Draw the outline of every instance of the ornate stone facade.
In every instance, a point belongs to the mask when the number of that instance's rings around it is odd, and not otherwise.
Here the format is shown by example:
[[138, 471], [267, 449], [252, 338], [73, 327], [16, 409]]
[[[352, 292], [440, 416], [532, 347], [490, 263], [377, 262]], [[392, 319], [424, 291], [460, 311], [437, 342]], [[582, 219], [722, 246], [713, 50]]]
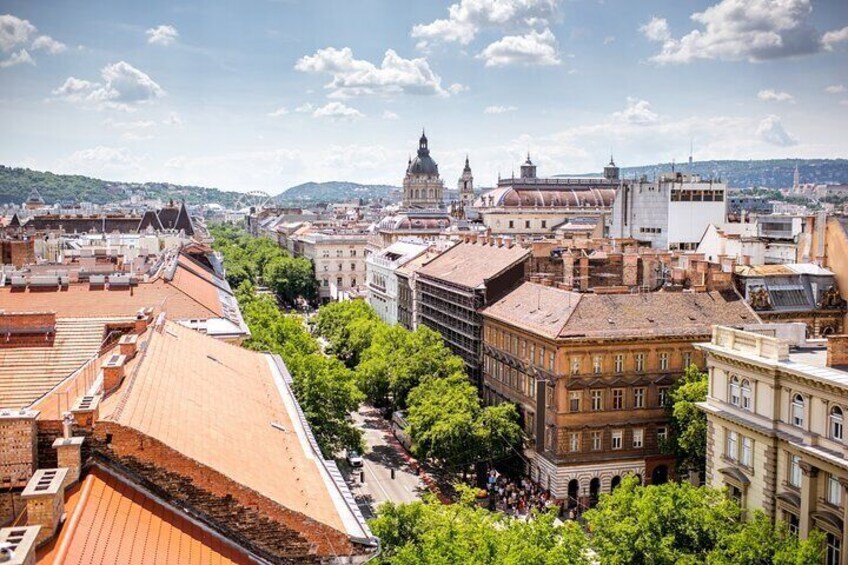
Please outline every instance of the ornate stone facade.
[[410, 159], [403, 182], [403, 207], [408, 208], [414, 207], [421, 208], [443, 208], [443, 199], [444, 185], [439, 175], [437, 163], [431, 158], [426, 135], [422, 131], [416, 158]]

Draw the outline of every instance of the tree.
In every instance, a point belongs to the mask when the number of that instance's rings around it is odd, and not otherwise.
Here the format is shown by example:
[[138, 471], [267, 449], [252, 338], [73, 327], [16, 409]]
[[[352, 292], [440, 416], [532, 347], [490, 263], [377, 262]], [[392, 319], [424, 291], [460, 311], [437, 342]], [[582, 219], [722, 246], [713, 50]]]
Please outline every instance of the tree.
[[381, 563], [397, 565], [438, 564], [523, 565], [529, 563], [543, 565], [553, 564], [589, 565], [588, 540], [582, 529], [572, 522], [557, 527], [554, 514], [537, 514], [534, 520], [527, 522], [492, 513], [475, 505], [473, 490], [459, 485], [460, 499], [456, 504], [444, 505], [431, 495], [425, 497], [424, 501], [399, 505], [388, 503], [381, 506], [377, 517], [369, 523], [373, 532], [382, 539], [383, 549]]
[[612, 494], [602, 494], [599, 505], [584, 515], [592, 533], [592, 545], [602, 563], [609, 565], [632, 565], [637, 564], [670, 565], [682, 563], [704, 563], [709, 553], [726, 536], [738, 528], [739, 507], [722, 491], [705, 487], [696, 487], [688, 483], [669, 483], [657, 486], [642, 487], [634, 477], [626, 477]]
[[263, 271], [263, 279], [268, 286], [273, 289], [280, 299], [289, 304], [294, 304], [297, 298], [303, 298], [309, 301], [314, 300], [316, 295], [316, 283], [313, 273], [312, 265], [307, 259], [279, 256], [269, 260], [266, 264]]
[[350, 367], [355, 367], [359, 360], [359, 356], [370, 344], [370, 340], [364, 338], [369, 334], [360, 332], [355, 342], [351, 340], [351, 333], [354, 322], [367, 320], [379, 322], [379, 317], [366, 302], [358, 300], [337, 302], [325, 305], [321, 307], [315, 321], [317, 333], [326, 339], [329, 345], [329, 351], [333, 353], [346, 363]]
[[705, 413], [697, 407], [696, 403], [706, 401], [708, 389], [708, 375], [702, 372], [694, 365], [690, 365], [670, 393], [670, 403], [669, 408], [671, 419], [672, 435], [673, 441], [666, 446], [666, 450], [676, 456], [678, 461], [678, 473], [693, 471], [703, 473], [705, 468], [707, 423]]
[[823, 534], [817, 530], [813, 530], [806, 540], [800, 540], [789, 532], [786, 522], [779, 520], [774, 525], [762, 511], [756, 510], [750, 519], [742, 523], [738, 530], [720, 540], [717, 548], [710, 552], [708, 562], [712, 565], [820, 565], [823, 560], [824, 543]]

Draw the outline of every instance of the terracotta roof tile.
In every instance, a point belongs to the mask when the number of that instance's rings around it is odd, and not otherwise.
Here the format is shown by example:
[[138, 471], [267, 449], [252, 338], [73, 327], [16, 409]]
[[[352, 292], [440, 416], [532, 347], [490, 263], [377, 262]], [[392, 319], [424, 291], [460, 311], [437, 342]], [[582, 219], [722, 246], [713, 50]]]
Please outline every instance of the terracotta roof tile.
[[467, 243], [463, 242], [456, 245], [443, 253], [419, 269], [419, 274], [469, 288], [478, 288], [488, 280], [527, 258], [531, 254], [529, 250], [517, 245], [512, 247], [492, 245], [480, 243]]

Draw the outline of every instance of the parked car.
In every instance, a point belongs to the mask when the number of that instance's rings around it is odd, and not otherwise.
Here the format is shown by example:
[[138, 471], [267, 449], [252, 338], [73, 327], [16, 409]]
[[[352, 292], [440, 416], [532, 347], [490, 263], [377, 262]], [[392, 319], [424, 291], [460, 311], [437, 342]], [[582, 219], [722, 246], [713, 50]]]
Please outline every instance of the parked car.
[[355, 468], [363, 466], [363, 460], [361, 455], [357, 451], [353, 450], [347, 451], [346, 459], [349, 465]]

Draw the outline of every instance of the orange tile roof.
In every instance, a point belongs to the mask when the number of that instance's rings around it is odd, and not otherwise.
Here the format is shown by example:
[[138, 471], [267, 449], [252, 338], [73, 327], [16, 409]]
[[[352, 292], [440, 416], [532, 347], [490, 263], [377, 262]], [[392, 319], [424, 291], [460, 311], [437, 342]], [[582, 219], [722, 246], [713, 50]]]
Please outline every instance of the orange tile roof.
[[445, 281], [468, 288], [478, 288], [487, 281], [527, 258], [530, 254], [530, 250], [517, 245], [511, 247], [505, 246], [500, 247], [483, 243], [468, 243], [462, 242], [449, 249], [419, 269], [418, 274]]
[[361, 526], [316, 452], [312, 447], [298, 417], [296, 404], [271, 356], [224, 343], [172, 322], [167, 322], [161, 327], [150, 330], [146, 349], [120, 389], [102, 402], [100, 408], [101, 418], [135, 429], [289, 509], [353, 536]]
[[142, 492], [117, 479], [108, 472], [94, 466], [86, 476], [80, 487], [71, 491], [66, 504], [67, 518], [56, 540], [38, 551], [37, 560], [38, 565], [57, 564], [68, 565], [97, 563], [120, 564], [151, 563], [177, 563], [186, 565], [201, 564], [246, 564], [255, 562], [243, 552], [187, 519], [183, 514], [154, 500]]
[[106, 326], [110, 323], [127, 323], [127, 318], [110, 318], [56, 319], [55, 337], [51, 346], [6, 348], [0, 349], [0, 408], [13, 408], [27, 406], [59, 384], [97, 354], [105, 337]]
[[[87, 284], [72, 284], [64, 291], [12, 291], [10, 287], [0, 287], [0, 308], [11, 312], [30, 311], [52, 311], [60, 318], [132, 316], [141, 308], [153, 307], [156, 312], [165, 311], [168, 319], [204, 319], [220, 317], [220, 304], [213, 310], [209, 292], [200, 290], [201, 286], [188, 279], [178, 286], [161, 279], [152, 282], [139, 284], [131, 289], [109, 290], [90, 290]], [[198, 299], [186, 292], [198, 292]], [[218, 293], [211, 284], [203, 284]], [[195, 279], [202, 281], [198, 276], [190, 275]]]
[[224, 316], [223, 310], [219, 296], [219, 289], [211, 281], [200, 276], [178, 264], [178, 266], [170, 283], [175, 287], [210, 311], [215, 313], [219, 318]]

